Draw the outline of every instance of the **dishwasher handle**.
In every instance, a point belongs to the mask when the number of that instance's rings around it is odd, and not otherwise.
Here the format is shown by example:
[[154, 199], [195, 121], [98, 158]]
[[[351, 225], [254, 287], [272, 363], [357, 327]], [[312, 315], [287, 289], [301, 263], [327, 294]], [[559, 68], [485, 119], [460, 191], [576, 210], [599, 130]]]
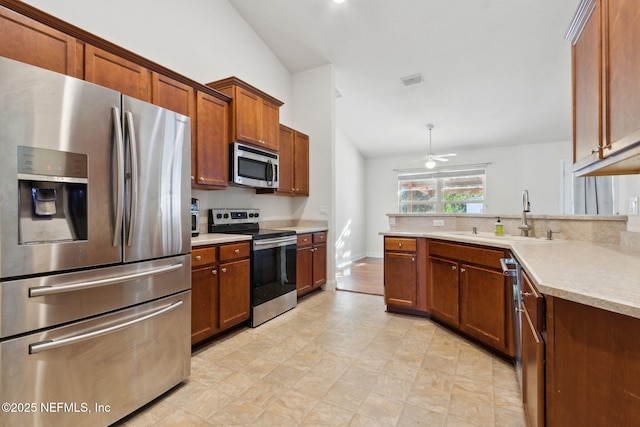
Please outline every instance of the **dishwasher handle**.
[[517, 262], [512, 258], [501, 258], [500, 261], [503, 273], [506, 276], [514, 277], [517, 276]]

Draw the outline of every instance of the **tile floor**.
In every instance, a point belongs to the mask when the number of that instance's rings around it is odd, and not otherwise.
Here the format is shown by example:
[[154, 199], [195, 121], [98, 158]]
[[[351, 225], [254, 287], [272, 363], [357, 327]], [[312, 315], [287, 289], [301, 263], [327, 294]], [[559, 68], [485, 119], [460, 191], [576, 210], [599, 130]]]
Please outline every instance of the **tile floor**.
[[192, 375], [187, 381], [118, 424], [125, 426], [317, 426], [524, 426], [523, 416], [515, 371], [510, 364], [427, 319], [386, 313], [381, 296], [339, 291], [318, 291], [301, 300], [298, 307], [254, 329], [243, 328], [194, 352], [192, 359]]

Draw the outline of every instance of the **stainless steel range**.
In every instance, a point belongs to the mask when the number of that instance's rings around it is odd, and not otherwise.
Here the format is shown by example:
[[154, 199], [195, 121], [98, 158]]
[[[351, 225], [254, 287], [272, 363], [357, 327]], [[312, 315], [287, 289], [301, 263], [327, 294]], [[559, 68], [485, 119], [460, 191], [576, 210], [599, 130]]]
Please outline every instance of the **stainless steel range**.
[[297, 306], [296, 277], [296, 232], [289, 230], [278, 230], [264, 229], [259, 227], [260, 212], [256, 209], [210, 209], [208, 223], [209, 233], [222, 233], [245, 234], [252, 236], [251, 266], [251, 326], [255, 327]]

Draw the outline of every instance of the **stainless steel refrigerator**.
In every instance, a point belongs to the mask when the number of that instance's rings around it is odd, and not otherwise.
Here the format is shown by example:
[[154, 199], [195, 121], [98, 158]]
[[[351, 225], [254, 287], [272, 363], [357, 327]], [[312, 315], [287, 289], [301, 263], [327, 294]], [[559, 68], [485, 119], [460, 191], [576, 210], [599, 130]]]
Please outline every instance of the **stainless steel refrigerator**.
[[93, 84], [0, 57], [0, 401], [10, 404], [0, 412], [0, 425], [66, 426], [71, 425], [108, 425], [120, 419], [184, 380], [190, 373], [190, 144], [189, 118]]

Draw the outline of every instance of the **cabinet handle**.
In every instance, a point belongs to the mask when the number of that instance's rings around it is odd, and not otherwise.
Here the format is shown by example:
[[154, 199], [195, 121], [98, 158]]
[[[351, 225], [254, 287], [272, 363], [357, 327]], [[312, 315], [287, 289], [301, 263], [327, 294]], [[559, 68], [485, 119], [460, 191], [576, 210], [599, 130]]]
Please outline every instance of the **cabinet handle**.
[[239, 249], [235, 249], [234, 252], [234, 253], [239, 254], [240, 252], [240, 250]]
[[520, 291], [521, 297], [527, 297], [533, 295], [532, 293]]
[[412, 257], [411, 260], [413, 263], [415, 261], [415, 257]]
[[199, 255], [198, 255], [194, 258], [198, 261], [199, 261], [203, 258]]
[[402, 247], [402, 243], [398, 243], [398, 247]]
[[451, 268], [451, 270], [455, 270], [458, 268], [454, 265], [452, 265]]
[[465, 268], [461, 268], [460, 271], [461, 272], [465, 272], [466, 271]]
[[190, 179], [193, 180], [195, 179], [195, 176], [191, 175], [193, 176], [190, 176]]
[[225, 268], [223, 268], [221, 269], [222, 273], [226, 273], [227, 269]]
[[212, 272], [213, 275], [217, 275], [217, 270], [215, 269], [213, 269]]
[[306, 238], [304, 238], [303, 241], [306, 242], [309, 240]]
[[204, 180], [204, 177], [200, 177], [199, 180], [201, 182], [205, 181]]

